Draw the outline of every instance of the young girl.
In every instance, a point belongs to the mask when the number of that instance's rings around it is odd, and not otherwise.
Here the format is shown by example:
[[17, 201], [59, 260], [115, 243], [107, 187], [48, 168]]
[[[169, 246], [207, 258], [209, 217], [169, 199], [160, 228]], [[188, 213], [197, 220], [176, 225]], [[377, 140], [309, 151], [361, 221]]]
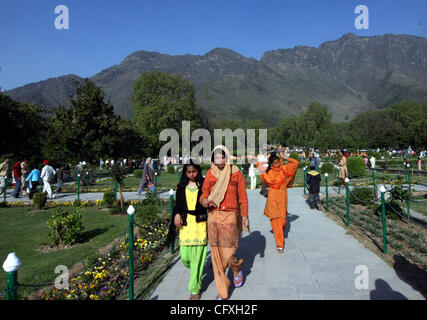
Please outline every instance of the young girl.
[[176, 228], [180, 229], [179, 233], [180, 251], [181, 259], [184, 265], [190, 269], [190, 278], [188, 288], [190, 292], [190, 300], [199, 300], [203, 274], [207, 252], [207, 228], [206, 224], [207, 218], [207, 211], [199, 202], [202, 191], [203, 179], [201, 167], [191, 162], [184, 165], [180, 182], [177, 187], [176, 196], [176, 203], [173, 212], [173, 222]]
[[[284, 166], [282, 162], [285, 157], [281, 154], [279, 157], [276, 153], [272, 153], [269, 158], [269, 166], [265, 173], [261, 174], [261, 178], [269, 188], [269, 191], [265, 208], [264, 213], [270, 220], [274, 235], [278, 253], [284, 253], [284, 230], [286, 226], [287, 207], [288, 201], [287, 188], [292, 186], [298, 166], [298, 161], [291, 158], [286, 159], [288, 163]], [[259, 166], [259, 161], [254, 165]]]

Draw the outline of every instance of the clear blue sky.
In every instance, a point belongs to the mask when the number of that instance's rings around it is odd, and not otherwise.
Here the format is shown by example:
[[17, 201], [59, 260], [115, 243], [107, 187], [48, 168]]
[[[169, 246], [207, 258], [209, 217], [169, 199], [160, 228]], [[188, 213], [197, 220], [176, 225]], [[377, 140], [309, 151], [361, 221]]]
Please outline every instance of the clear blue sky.
[[[322, 42], [335, 40], [349, 32], [362, 36], [381, 35], [388, 33], [405, 34], [427, 37], [427, 0], [303, 0], [299, 1], [277, 0], [152, 0], [3, 0], [0, 9], [0, 88], [11, 89], [29, 83], [72, 73], [82, 77], [89, 77], [113, 65], [119, 64], [125, 57], [138, 50], [155, 51], [172, 55], [185, 54], [195, 54], [202, 55], [217, 47], [229, 48], [245, 56], [260, 59], [265, 51], [304, 45], [318, 47]], [[66, 5], [69, 10], [70, 30], [56, 30], [54, 23], [57, 16], [54, 12], [56, 5]], [[353, 25], [357, 16], [354, 12], [355, 6], [365, 4], [369, 10], [369, 30], [357, 30]]]

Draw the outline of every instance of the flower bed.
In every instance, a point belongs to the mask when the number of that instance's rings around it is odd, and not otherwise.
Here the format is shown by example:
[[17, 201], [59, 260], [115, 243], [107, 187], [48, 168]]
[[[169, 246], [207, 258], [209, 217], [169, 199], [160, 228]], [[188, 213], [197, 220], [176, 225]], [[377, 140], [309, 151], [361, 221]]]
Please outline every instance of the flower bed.
[[[69, 281], [69, 290], [48, 289], [42, 295], [42, 300], [117, 300], [123, 295], [127, 287], [129, 275], [128, 258], [128, 251], [129, 245], [128, 238], [120, 243], [119, 247], [114, 247], [105, 257], [101, 258], [90, 268], [74, 277]], [[136, 274], [144, 271], [156, 258], [162, 250], [168, 233], [168, 225], [169, 221], [165, 218], [159, 224], [152, 226], [141, 226], [137, 236], [133, 239], [134, 243], [134, 273]]]

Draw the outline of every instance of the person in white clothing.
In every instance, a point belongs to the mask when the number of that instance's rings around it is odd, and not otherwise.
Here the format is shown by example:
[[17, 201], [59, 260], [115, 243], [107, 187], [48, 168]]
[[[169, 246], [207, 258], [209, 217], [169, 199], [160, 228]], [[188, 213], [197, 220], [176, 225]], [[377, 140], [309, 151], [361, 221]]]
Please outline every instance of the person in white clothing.
[[249, 176], [251, 180], [251, 189], [254, 190], [256, 189], [256, 178], [255, 167], [253, 163], [251, 163], [249, 170]]
[[54, 178], [56, 172], [55, 171], [49, 164], [49, 160], [44, 160], [43, 162], [45, 166], [42, 168], [41, 177], [43, 180], [43, 192], [47, 192], [48, 194], [48, 198], [52, 199], [56, 197], [53, 193], [50, 185]]

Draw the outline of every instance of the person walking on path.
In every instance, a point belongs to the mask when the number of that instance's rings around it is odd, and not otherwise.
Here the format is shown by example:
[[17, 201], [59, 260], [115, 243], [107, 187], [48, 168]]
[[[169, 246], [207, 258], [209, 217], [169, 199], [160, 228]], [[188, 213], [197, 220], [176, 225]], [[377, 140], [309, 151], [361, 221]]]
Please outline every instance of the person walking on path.
[[[287, 157], [287, 165], [282, 164], [285, 157], [283, 153], [279, 155], [272, 153], [269, 158], [269, 166], [265, 173], [261, 177], [269, 187], [269, 191], [264, 211], [264, 213], [270, 220], [271, 225], [274, 234], [277, 250], [280, 254], [284, 252], [284, 230], [286, 226], [286, 218], [288, 214], [287, 210], [288, 204], [288, 199], [287, 188], [292, 187], [298, 166], [298, 161], [294, 159]], [[259, 162], [255, 165], [259, 166]]]
[[9, 178], [11, 175], [11, 168], [9, 163], [10, 161], [10, 159], [7, 155], [4, 159], [4, 163], [3, 161], [0, 165], [0, 195], [3, 195], [3, 191], [5, 194], [7, 190], [7, 185], [5, 185], [5, 178]]
[[348, 176], [347, 162], [347, 158], [343, 149], [340, 154], [338, 162], [339, 166], [339, 170], [340, 178], [341, 185], [345, 187], [345, 180]]
[[138, 195], [141, 196], [144, 189], [146, 186], [150, 191], [154, 192], [155, 189], [153, 179], [153, 175], [152, 160], [149, 156], [146, 160], [143, 171], [141, 179], [139, 186]]
[[176, 203], [173, 209], [173, 223], [170, 227], [170, 234], [174, 233], [173, 226], [179, 229], [180, 256], [184, 266], [190, 269], [190, 278], [188, 286], [190, 293], [190, 300], [200, 300], [200, 293], [202, 285], [202, 280], [207, 252], [207, 210], [198, 202], [202, 193], [203, 178], [201, 166], [194, 164], [190, 159], [190, 163], [184, 165], [180, 182], [177, 186], [176, 195]]
[[41, 173], [41, 177], [43, 180], [43, 192], [47, 192], [49, 198], [52, 199], [56, 197], [53, 193], [50, 185], [53, 180], [56, 173], [52, 166], [49, 165], [49, 161], [48, 160], [44, 160], [44, 166], [42, 169]]
[[57, 187], [55, 192], [56, 194], [61, 192], [63, 184], [64, 176], [64, 172], [65, 168], [64, 165], [61, 165], [59, 170], [56, 172], [57, 180]]
[[422, 167], [422, 163], [421, 156], [419, 156], [418, 159], [418, 165], [419, 175], [421, 175]]
[[29, 199], [32, 199], [34, 194], [35, 193], [36, 193], [40, 178], [40, 172], [37, 167], [38, 166], [34, 166], [33, 169], [27, 177], [26, 180], [27, 181], [29, 182], [29, 186], [31, 186], [31, 188], [29, 194]]
[[309, 193], [309, 205], [311, 209], [317, 208], [315, 209], [320, 210], [319, 205], [320, 207], [320, 199], [319, 195], [320, 189], [321, 175], [316, 171], [314, 166], [312, 164], [310, 167], [311, 171], [307, 172], [306, 179], [307, 186]]
[[21, 190], [22, 183], [21, 182], [22, 171], [21, 170], [21, 163], [20, 159], [14, 164], [13, 169], [13, 173], [15, 184], [15, 188], [12, 194], [15, 198], [19, 198], [19, 197]]
[[260, 195], [261, 193], [264, 197], [268, 197], [268, 189], [264, 180], [262, 176], [263, 173], [267, 170], [268, 166], [268, 158], [262, 155], [259, 155], [258, 158], [258, 164], [257, 168], [259, 172], [261, 181], [261, 188]]
[[22, 195], [26, 195], [26, 177], [27, 177], [29, 173], [28, 160], [26, 159], [22, 162], [21, 163], [21, 187]]
[[214, 147], [211, 157], [211, 167], [206, 174], [202, 189], [202, 194], [199, 201], [203, 207], [208, 208], [208, 240], [211, 250], [211, 256], [213, 267], [215, 281], [218, 293], [217, 300], [227, 299], [229, 295], [230, 282], [226, 274], [226, 270], [229, 266], [233, 272], [234, 278], [234, 284], [236, 288], [243, 284], [243, 275], [242, 270], [243, 259], [239, 259], [235, 256], [239, 243], [239, 239], [242, 232], [246, 227], [249, 231], [248, 204], [244, 178], [239, 168], [231, 163], [231, 157], [229, 149], [222, 145]]

